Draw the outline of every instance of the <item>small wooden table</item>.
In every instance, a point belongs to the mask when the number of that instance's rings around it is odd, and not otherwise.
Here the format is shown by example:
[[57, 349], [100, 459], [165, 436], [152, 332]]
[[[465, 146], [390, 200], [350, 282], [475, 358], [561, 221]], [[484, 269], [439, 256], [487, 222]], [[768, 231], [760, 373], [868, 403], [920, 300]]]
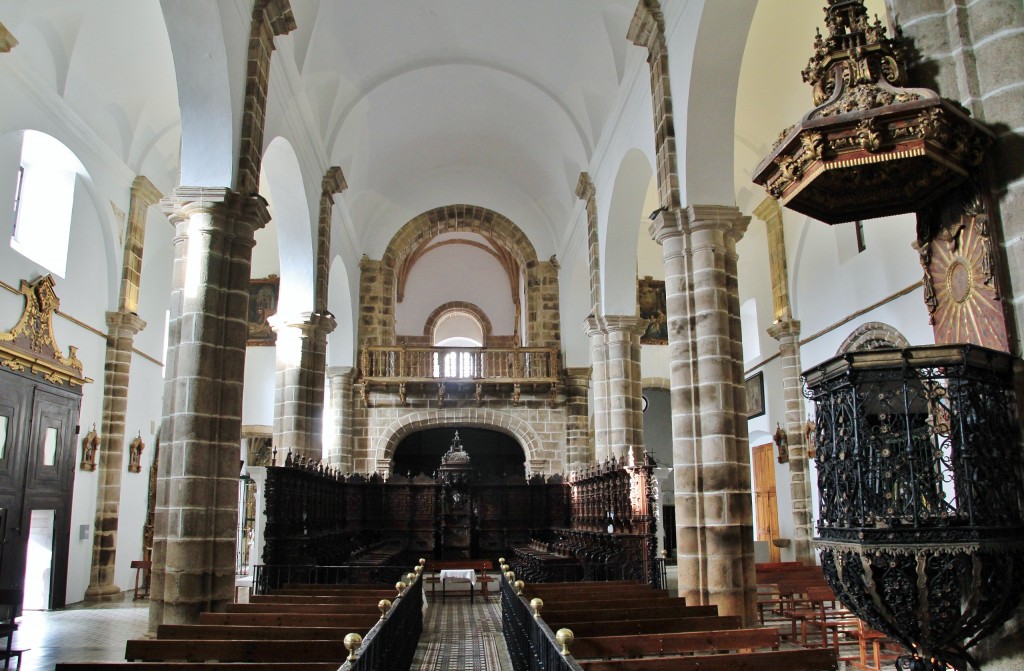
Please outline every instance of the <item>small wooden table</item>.
[[[136, 570], [133, 600], [148, 598], [150, 594], [150, 574], [152, 562], [148, 560], [135, 560], [131, 562], [130, 567]], [[142, 593], [140, 595], [140, 575], [144, 579], [141, 588]]]
[[445, 588], [446, 580], [465, 580], [469, 581], [470, 587], [470, 599], [473, 604], [474, 588], [477, 579], [475, 570], [471, 569], [444, 569], [440, 571], [440, 580], [442, 587], [442, 602], [446, 601]]

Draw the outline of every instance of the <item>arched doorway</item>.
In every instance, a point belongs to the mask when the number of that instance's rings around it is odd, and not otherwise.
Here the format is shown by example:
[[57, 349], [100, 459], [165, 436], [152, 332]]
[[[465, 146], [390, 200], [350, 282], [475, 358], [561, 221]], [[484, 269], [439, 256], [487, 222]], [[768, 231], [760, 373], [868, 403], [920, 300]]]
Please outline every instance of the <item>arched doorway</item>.
[[470, 455], [470, 462], [477, 477], [486, 478], [516, 476], [525, 478], [525, 456], [523, 448], [514, 437], [493, 430], [463, 426], [425, 429], [405, 436], [394, 450], [392, 473], [410, 476], [421, 474], [432, 475], [439, 469], [442, 455], [451, 447], [454, 435], [457, 429], [464, 449]]

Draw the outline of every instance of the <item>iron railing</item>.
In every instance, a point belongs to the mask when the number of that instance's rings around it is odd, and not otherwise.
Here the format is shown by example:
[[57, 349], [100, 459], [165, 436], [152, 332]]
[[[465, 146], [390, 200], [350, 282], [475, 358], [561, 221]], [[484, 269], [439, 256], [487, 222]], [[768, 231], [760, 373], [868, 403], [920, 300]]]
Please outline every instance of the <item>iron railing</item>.
[[503, 635], [508, 649], [514, 671], [583, 671], [581, 666], [569, 655], [563, 655], [554, 634], [541, 617], [534, 617], [524, 597], [515, 594], [515, 589], [503, 575], [500, 579]]
[[396, 598], [385, 616], [368, 632], [355, 652], [355, 659], [348, 659], [337, 671], [409, 671], [423, 628], [423, 604], [422, 579], [418, 576], [404, 591], [400, 597]]

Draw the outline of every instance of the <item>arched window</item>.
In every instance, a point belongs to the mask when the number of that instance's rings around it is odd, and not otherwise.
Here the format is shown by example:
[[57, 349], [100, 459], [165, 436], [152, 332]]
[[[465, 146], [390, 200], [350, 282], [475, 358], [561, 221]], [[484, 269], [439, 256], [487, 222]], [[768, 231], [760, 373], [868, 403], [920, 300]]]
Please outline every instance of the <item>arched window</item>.
[[83, 166], [69, 149], [53, 137], [36, 131], [27, 130], [23, 132], [20, 165], [15, 186], [14, 205], [14, 222], [10, 244], [13, 249], [60, 277], [65, 276], [72, 214], [77, 176], [85, 171]]
[[[439, 314], [435, 313], [430, 321], [431, 335], [434, 347], [450, 347], [465, 350], [469, 348], [479, 348], [483, 346], [488, 329], [473, 310], [461, 306], [448, 308]], [[462, 351], [453, 351], [436, 355], [434, 363], [434, 373], [435, 377], [456, 378], [471, 378], [480, 376], [480, 359], [476, 352]]]

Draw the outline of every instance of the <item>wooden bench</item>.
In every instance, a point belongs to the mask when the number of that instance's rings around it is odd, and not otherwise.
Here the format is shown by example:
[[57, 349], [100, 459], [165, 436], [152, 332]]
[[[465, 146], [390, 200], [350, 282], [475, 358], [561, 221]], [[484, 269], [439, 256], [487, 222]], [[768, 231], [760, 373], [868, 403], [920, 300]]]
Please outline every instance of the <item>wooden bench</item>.
[[248, 625], [220, 625], [208, 624], [182, 625], [160, 624], [157, 630], [157, 638], [164, 640], [286, 640], [341, 640], [354, 629], [329, 626], [277, 626], [271, 627]]
[[229, 662], [225, 663], [209, 662], [58, 662], [54, 671], [336, 671], [339, 665], [334, 662], [318, 662], [296, 663], [283, 662], [277, 663], [270, 662], [266, 663], [257, 662], [247, 663]]
[[[617, 619], [565, 621], [547, 622], [553, 631], [563, 627], [573, 631], [576, 636], [583, 637], [653, 634], [706, 631], [725, 629], [739, 629], [743, 623], [739, 616], [708, 616], [706, 617], [683, 617], [628, 620]], [[602, 617], [614, 617], [614, 614], [606, 614]]]
[[[471, 559], [454, 559], [452, 560], [428, 560], [425, 566], [425, 571], [433, 575], [425, 576], [423, 580], [431, 584], [431, 597], [435, 596], [435, 588], [440, 579], [440, 570], [474, 570], [477, 574], [476, 580], [480, 585], [480, 592], [483, 599], [488, 600], [488, 585], [495, 579], [486, 573], [494, 569], [493, 562], [489, 560]], [[470, 591], [471, 602], [473, 597], [473, 587], [471, 584]], [[444, 587], [442, 583], [442, 590], [444, 598]]]
[[586, 671], [778, 671], [836, 671], [838, 664], [834, 652], [829, 649], [792, 650], [714, 655], [700, 655], [592, 661], [580, 661], [580, 666]]
[[635, 636], [610, 636], [587, 638], [576, 638], [571, 645], [571, 653], [578, 661], [603, 658], [634, 658], [646, 656], [662, 656], [672, 654], [698, 653], [721, 653], [729, 651], [743, 651], [764, 648], [776, 650], [780, 647], [780, 635], [776, 629], [741, 629], [670, 633]]
[[555, 604], [550, 604], [546, 602], [541, 612], [542, 617], [549, 622], [585, 620], [597, 612], [599, 617], [610, 615], [620, 621], [639, 620], [646, 620], [659, 618], [701, 617], [718, 616], [717, 606], [713, 605], [688, 606], [683, 603], [672, 603], [664, 605], [656, 604], [623, 608], [615, 606], [607, 609], [591, 608], [581, 608], [576, 605], [571, 609], [564, 609]]
[[233, 662], [330, 662], [339, 667], [350, 654], [341, 640], [194, 640], [131, 639], [126, 642], [125, 659], [129, 661], [176, 661], [199, 662], [212, 661]]
[[285, 613], [201, 613], [199, 619], [199, 625], [225, 625], [254, 626], [267, 628], [276, 627], [289, 627], [316, 626], [346, 628], [350, 631], [361, 633], [370, 629], [379, 619], [379, 613], [365, 613], [351, 614]]
[[338, 614], [354, 614], [375, 611], [379, 600], [375, 598], [373, 601], [360, 604], [300, 604], [260, 603], [235, 603], [227, 604], [226, 613], [287, 613]]

